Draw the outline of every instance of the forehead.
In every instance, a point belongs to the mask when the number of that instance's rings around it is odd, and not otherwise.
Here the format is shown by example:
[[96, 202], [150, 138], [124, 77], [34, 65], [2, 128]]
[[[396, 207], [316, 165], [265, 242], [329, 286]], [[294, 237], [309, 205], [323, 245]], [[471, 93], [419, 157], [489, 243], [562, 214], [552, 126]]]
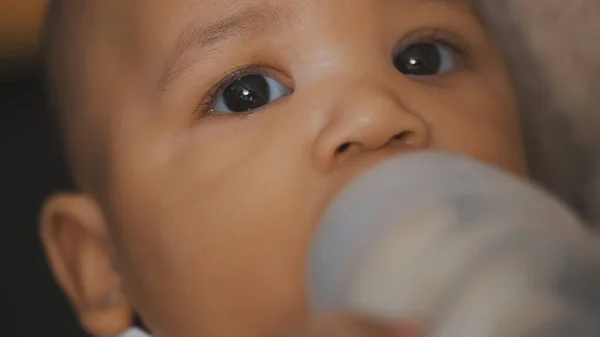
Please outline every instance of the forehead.
[[191, 25], [217, 24], [230, 18], [247, 19], [254, 19], [259, 23], [264, 19], [282, 17], [289, 19], [306, 16], [329, 9], [334, 12], [355, 7], [365, 10], [378, 7], [386, 9], [392, 6], [398, 8], [408, 8], [422, 5], [443, 4], [449, 7], [471, 9], [473, 0], [130, 0], [110, 1], [92, 0], [93, 5], [86, 6], [94, 13], [95, 20], [88, 21], [89, 25], [95, 27], [97, 31], [104, 33], [113, 33], [121, 35], [125, 38], [141, 37], [153, 42], [159, 42], [164, 38], [172, 37]]
[[[90, 33], [87, 37], [98, 49], [95, 53], [105, 54], [107, 48], [118, 49], [119, 53], [102, 59], [121, 58], [126, 62], [140, 66], [147, 60], [162, 62], [164, 66], [178, 49], [190, 47], [187, 44], [213, 42], [226, 33], [237, 34], [247, 28], [258, 36], [264, 33], [282, 34], [292, 29], [296, 30], [316, 24], [320, 17], [322, 21], [337, 21], [338, 26], [355, 24], [356, 20], [376, 20], [377, 15], [367, 15], [376, 12], [381, 15], [396, 16], [400, 19], [414, 8], [421, 8], [429, 6], [445, 7], [454, 10], [472, 11], [472, 0], [128, 0], [112, 1], [90, 0], [89, 10], [91, 18], [84, 23]], [[323, 13], [333, 13], [337, 14], [323, 20]], [[312, 35], [311, 29], [303, 29], [304, 35]], [[336, 15], [342, 12], [350, 15]], [[159, 64], [149, 64], [149, 68]]]

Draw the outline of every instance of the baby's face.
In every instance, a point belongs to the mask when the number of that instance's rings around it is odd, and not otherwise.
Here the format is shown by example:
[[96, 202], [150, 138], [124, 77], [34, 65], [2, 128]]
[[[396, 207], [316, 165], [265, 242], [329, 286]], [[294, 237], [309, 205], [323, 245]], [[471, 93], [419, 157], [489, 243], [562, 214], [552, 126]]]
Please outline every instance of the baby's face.
[[150, 328], [167, 336], [259, 336], [301, 317], [305, 309], [304, 271], [309, 240], [323, 212], [336, 193], [365, 170], [391, 156], [427, 148], [457, 152], [498, 166], [520, 175], [525, 172], [518, 116], [511, 88], [498, 51], [466, 0], [169, 0], [122, 1], [97, 1], [87, 21], [87, 43], [82, 62], [84, 105], [89, 124], [103, 132], [106, 149], [106, 194], [98, 199], [108, 225], [115, 264], [123, 291]]

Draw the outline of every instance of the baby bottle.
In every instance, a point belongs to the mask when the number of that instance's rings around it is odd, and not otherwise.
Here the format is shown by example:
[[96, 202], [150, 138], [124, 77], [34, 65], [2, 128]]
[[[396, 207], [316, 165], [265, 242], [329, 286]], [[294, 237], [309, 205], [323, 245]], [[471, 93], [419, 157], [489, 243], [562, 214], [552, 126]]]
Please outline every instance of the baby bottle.
[[391, 159], [371, 170], [345, 188], [327, 210], [317, 231], [311, 247], [308, 271], [309, 298], [312, 309], [316, 311], [352, 312], [396, 320], [409, 319], [421, 322], [428, 336], [437, 337], [560, 337], [600, 337], [600, 243], [587, 232], [582, 222], [565, 205], [542, 190], [523, 180], [473, 160], [440, 152], [421, 152]]

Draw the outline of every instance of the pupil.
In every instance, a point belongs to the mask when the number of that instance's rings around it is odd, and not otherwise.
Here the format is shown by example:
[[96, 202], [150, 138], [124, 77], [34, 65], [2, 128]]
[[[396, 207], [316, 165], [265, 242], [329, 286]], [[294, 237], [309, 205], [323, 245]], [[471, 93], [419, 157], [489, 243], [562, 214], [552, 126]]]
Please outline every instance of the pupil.
[[441, 62], [441, 55], [436, 45], [427, 43], [412, 45], [397, 55], [394, 61], [395, 67], [402, 73], [408, 75], [436, 75], [440, 70], [442, 65]]
[[225, 89], [223, 96], [226, 105], [232, 112], [247, 112], [261, 107], [269, 103], [270, 95], [270, 90], [268, 82], [263, 75], [247, 75], [235, 81]]

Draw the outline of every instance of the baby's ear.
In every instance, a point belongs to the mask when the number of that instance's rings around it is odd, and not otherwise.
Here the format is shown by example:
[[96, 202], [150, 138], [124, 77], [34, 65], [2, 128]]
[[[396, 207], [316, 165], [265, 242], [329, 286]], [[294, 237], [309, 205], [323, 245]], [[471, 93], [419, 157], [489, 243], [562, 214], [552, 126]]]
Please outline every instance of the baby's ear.
[[121, 279], [112, 261], [106, 222], [100, 208], [94, 199], [81, 194], [62, 194], [50, 197], [43, 207], [40, 222], [40, 235], [51, 268], [58, 282], [68, 296], [78, 314], [82, 327], [93, 335], [117, 335], [129, 328], [132, 323], [132, 310], [121, 288]]

